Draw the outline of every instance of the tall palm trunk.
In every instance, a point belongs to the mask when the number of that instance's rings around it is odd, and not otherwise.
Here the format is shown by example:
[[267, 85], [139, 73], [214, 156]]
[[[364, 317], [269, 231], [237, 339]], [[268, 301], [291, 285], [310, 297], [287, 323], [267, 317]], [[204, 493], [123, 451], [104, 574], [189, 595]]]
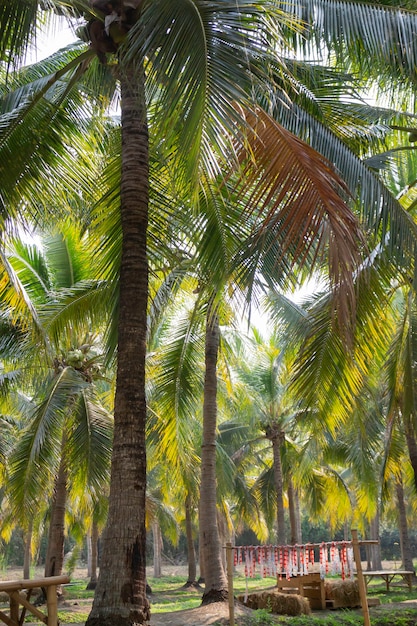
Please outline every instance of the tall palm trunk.
[[415, 434], [413, 426], [413, 417], [404, 419], [404, 426], [405, 434], [407, 445], [410, 461], [413, 470], [414, 482], [417, 489], [417, 443]]
[[65, 455], [62, 454], [57, 476], [55, 477], [54, 491], [51, 510], [51, 515], [48, 538], [48, 542], [44, 572], [46, 577], [60, 575], [62, 574], [64, 558], [65, 520], [65, 515], [67, 496], [67, 485], [68, 475], [66, 466]]
[[93, 520], [91, 530], [91, 535], [89, 538], [90, 550], [89, 559], [90, 575], [90, 579], [86, 589], [95, 589], [97, 585], [98, 552], [98, 541], [99, 535], [98, 526], [97, 522]]
[[159, 522], [156, 518], [152, 523], [153, 545], [154, 574], [154, 578], [160, 578], [162, 575], [162, 536]]
[[411, 545], [409, 536], [405, 501], [403, 484], [400, 476], [396, 481], [396, 491], [398, 511], [398, 520], [402, 561], [402, 566], [405, 570], [414, 571]]
[[198, 586], [196, 579], [197, 572], [196, 557], [194, 542], [192, 520], [192, 501], [190, 493], [187, 492], [185, 503], [185, 517], [186, 537], [187, 549], [188, 571], [188, 578], [185, 586], [188, 587]]
[[24, 532], [24, 552], [23, 575], [23, 579], [30, 579], [30, 570], [32, 559], [32, 548], [33, 526], [33, 520], [30, 518], [26, 532]]
[[222, 562], [222, 550], [220, 542], [217, 520], [216, 457], [217, 400], [217, 361], [220, 337], [220, 333], [218, 315], [212, 313], [209, 306], [206, 326], [205, 349], [205, 368], [203, 418], [203, 433], [201, 467], [200, 508], [200, 539], [204, 564], [204, 571], [205, 589], [202, 600], [202, 604], [225, 600], [227, 596], [227, 581]]
[[288, 501], [290, 522], [291, 536], [291, 544], [301, 543], [300, 520], [298, 505], [297, 491], [294, 487], [291, 475], [288, 478]]
[[380, 533], [380, 517], [379, 510], [378, 508], [374, 516], [370, 521], [370, 539], [378, 541], [378, 543], [369, 545], [370, 550], [371, 566], [371, 570], [383, 570], [382, 565], [380, 545], [379, 541]]
[[108, 519], [103, 535], [99, 577], [92, 609], [86, 624], [90, 626], [128, 626], [146, 624], [149, 617], [149, 604], [146, 596], [145, 519], [146, 465], [145, 430], [146, 420], [145, 365], [148, 285], [147, 233], [149, 188], [148, 175], [149, 168], [148, 135], [143, 75], [138, 67], [125, 64], [120, 72], [121, 91], [122, 139], [121, 215], [122, 235], [122, 251], [119, 288], [118, 353], [114, 419], [114, 434]]
[[281, 446], [284, 440], [285, 435], [275, 423], [267, 427], [266, 432], [266, 436], [272, 442], [273, 456], [273, 469], [276, 494], [277, 516], [277, 541], [279, 545], [285, 545], [286, 541], [285, 520], [284, 501], [283, 477], [281, 455]]

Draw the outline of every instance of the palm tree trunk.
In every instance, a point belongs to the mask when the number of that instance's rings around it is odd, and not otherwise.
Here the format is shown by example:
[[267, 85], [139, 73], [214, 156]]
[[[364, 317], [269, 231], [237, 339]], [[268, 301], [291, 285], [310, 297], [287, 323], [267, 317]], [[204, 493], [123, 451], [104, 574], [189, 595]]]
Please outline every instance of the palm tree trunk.
[[301, 521], [300, 498], [300, 492], [298, 488], [295, 488], [294, 490], [295, 510], [296, 516], [297, 536], [297, 540], [299, 544], [303, 543], [302, 525]]
[[[199, 543], [199, 563], [200, 575], [197, 581], [199, 585], [204, 584], [205, 579], [204, 576], [204, 567], [203, 550], [201, 540], [200, 538]], [[200, 516], [201, 518], [201, 513]], [[201, 527], [200, 530], [201, 532]]]
[[30, 579], [30, 569], [32, 558], [32, 546], [33, 524], [33, 520], [30, 518], [28, 528], [24, 534], [24, 553], [23, 576], [24, 579]]
[[64, 454], [62, 454], [57, 476], [55, 479], [54, 492], [52, 502], [47, 551], [45, 562], [45, 577], [61, 575], [63, 570], [64, 556], [65, 526], [65, 515], [67, 496], [67, 484], [68, 476]]
[[[381, 558], [380, 543], [374, 545], [372, 544], [370, 545], [371, 565], [372, 570], [376, 570], [377, 571], [382, 570], [382, 563]], [[370, 540], [379, 540], [380, 534], [379, 529], [380, 523], [380, 519], [379, 510], [377, 510], [376, 514], [370, 521]]]
[[148, 135], [143, 75], [139, 67], [125, 64], [120, 71], [121, 95], [122, 151], [121, 197], [122, 250], [119, 286], [118, 353], [114, 419], [114, 434], [108, 519], [106, 529], [103, 533], [99, 580], [96, 589], [92, 610], [86, 623], [87, 626], [128, 626], [146, 624], [150, 616], [146, 590], [145, 516], [146, 470], [145, 428], [146, 424], [145, 369], [148, 288], [147, 233], [149, 189], [148, 174], [149, 170]]
[[204, 564], [205, 589], [202, 600], [202, 604], [227, 600], [227, 581], [222, 562], [221, 546], [217, 521], [216, 456], [217, 402], [217, 361], [220, 337], [219, 321], [216, 313], [212, 314], [209, 306], [206, 326], [205, 349], [205, 368], [203, 418], [203, 433], [201, 467], [200, 508], [200, 539]]
[[413, 470], [414, 483], [417, 490], [417, 444], [415, 435], [413, 427], [410, 419], [404, 419], [404, 425], [405, 433], [409, 455], [411, 465]]
[[87, 578], [91, 578], [92, 569], [91, 566], [91, 559], [92, 561], [91, 552], [91, 534], [87, 532], [86, 539], [87, 560]]
[[290, 522], [291, 534], [291, 544], [301, 543], [301, 538], [298, 533], [298, 529], [296, 504], [296, 496], [294, 487], [293, 482], [290, 475], [288, 478], [288, 501]]
[[89, 542], [91, 547], [90, 552], [90, 579], [86, 589], [95, 589], [97, 585], [97, 581], [98, 579], [97, 575], [98, 559], [98, 542], [99, 534], [98, 527], [97, 523], [93, 520], [91, 530], [91, 535], [89, 538]]
[[284, 501], [283, 478], [281, 455], [281, 446], [284, 440], [284, 433], [275, 426], [273, 425], [267, 426], [266, 437], [271, 440], [273, 452], [273, 465], [274, 479], [276, 494], [277, 518], [277, 541], [279, 545], [286, 545], [286, 539], [285, 522]]
[[155, 519], [152, 524], [153, 542], [153, 549], [154, 571], [154, 578], [160, 578], [162, 574], [162, 540], [161, 531], [159, 523], [157, 519]]
[[408, 571], [414, 571], [411, 545], [408, 530], [403, 484], [401, 478], [396, 479], [396, 492], [398, 508], [398, 518], [400, 541], [402, 560], [402, 568]]
[[196, 575], [197, 574], [196, 557], [194, 542], [192, 523], [192, 509], [190, 493], [188, 491], [185, 502], [185, 517], [186, 537], [187, 547], [188, 569], [188, 578], [186, 583], [186, 587], [197, 586]]

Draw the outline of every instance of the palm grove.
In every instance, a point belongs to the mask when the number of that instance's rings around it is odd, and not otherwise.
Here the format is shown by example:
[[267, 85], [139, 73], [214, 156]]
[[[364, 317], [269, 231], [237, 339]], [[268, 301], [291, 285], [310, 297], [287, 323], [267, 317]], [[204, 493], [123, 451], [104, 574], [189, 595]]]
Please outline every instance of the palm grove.
[[[2, 440], [3, 530], [19, 523], [29, 541], [48, 519], [49, 537], [45, 574], [60, 573], [65, 524], [71, 516], [92, 529], [104, 524], [100, 573], [88, 624], [146, 624], [149, 617], [145, 569], [146, 511], [155, 511], [156, 498], [185, 506], [189, 520], [199, 507], [200, 566], [205, 579], [204, 603], [227, 596], [217, 511], [228, 504], [262, 536], [277, 531], [277, 541], [297, 540], [298, 507], [319, 514], [328, 503], [333, 523], [375, 521], [393, 489], [400, 503], [417, 480], [415, 412], [415, 293], [414, 154], [413, 150], [416, 13], [393, 5], [319, 0], [309, 3], [185, 0], [102, 2], [12, 0], [0, 4], [2, 78], [0, 136], [2, 241], [1, 251]], [[79, 39], [41, 62], [25, 64], [25, 55], [40, 26], [58, 15], [68, 17]], [[264, 302], [272, 323], [285, 330], [266, 339], [256, 333], [248, 345], [232, 331], [234, 317], [257, 301]], [[323, 292], [302, 306], [296, 306], [283, 295], [315, 271], [322, 278]], [[291, 515], [291, 538], [285, 537], [285, 496]], [[360, 96], [372, 90], [385, 106], [370, 104]], [[22, 235], [37, 232], [41, 245]]]

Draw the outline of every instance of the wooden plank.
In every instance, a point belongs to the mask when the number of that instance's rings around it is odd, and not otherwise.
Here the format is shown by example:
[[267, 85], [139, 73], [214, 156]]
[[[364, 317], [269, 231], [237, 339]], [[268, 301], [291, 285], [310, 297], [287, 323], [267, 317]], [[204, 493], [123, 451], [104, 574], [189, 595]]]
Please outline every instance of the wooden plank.
[[7, 581], [0, 581], [0, 591], [17, 590], [21, 590], [33, 588], [38, 587], [48, 587], [49, 585], [53, 585], [57, 586], [63, 584], [68, 584], [70, 581], [70, 577], [64, 575], [60, 576], [56, 576], [46, 577], [35, 579], [26, 579]]

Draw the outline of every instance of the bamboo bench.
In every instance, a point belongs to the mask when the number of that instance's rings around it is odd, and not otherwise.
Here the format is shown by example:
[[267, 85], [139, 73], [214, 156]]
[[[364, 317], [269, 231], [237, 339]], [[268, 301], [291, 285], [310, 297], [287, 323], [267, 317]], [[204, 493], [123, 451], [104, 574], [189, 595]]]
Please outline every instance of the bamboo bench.
[[[27, 610], [48, 626], [58, 626], [58, 620], [57, 609], [58, 605], [57, 598], [57, 586], [69, 583], [70, 579], [66, 576], [52, 576], [36, 579], [26, 579], [10, 581], [0, 581], [0, 592], [5, 592], [9, 595], [10, 603], [10, 616], [0, 610], [0, 621], [4, 623], [8, 626], [23, 626]], [[41, 588], [45, 594], [47, 607], [47, 613], [46, 615], [33, 605], [29, 601], [33, 588]], [[24, 590], [27, 590], [27, 594], [19, 593]], [[22, 605], [21, 613], [19, 615], [20, 605]]]
[[380, 570], [382, 571], [363, 571], [363, 576], [365, 580], [366, 585], [368, 585], [369, 580], [373, 578], [380, 578], [384, 580], [386, 585], [386, 590], [388, 593], [390, 584], [396, 576], [400, 576], [402, 580], [406, 582], [408, 586], [409, 591], [412, 592], [412, 583], [414, 575], [415, 575], [413, 571], [398, 570], [394, 570], [390, 571]]

